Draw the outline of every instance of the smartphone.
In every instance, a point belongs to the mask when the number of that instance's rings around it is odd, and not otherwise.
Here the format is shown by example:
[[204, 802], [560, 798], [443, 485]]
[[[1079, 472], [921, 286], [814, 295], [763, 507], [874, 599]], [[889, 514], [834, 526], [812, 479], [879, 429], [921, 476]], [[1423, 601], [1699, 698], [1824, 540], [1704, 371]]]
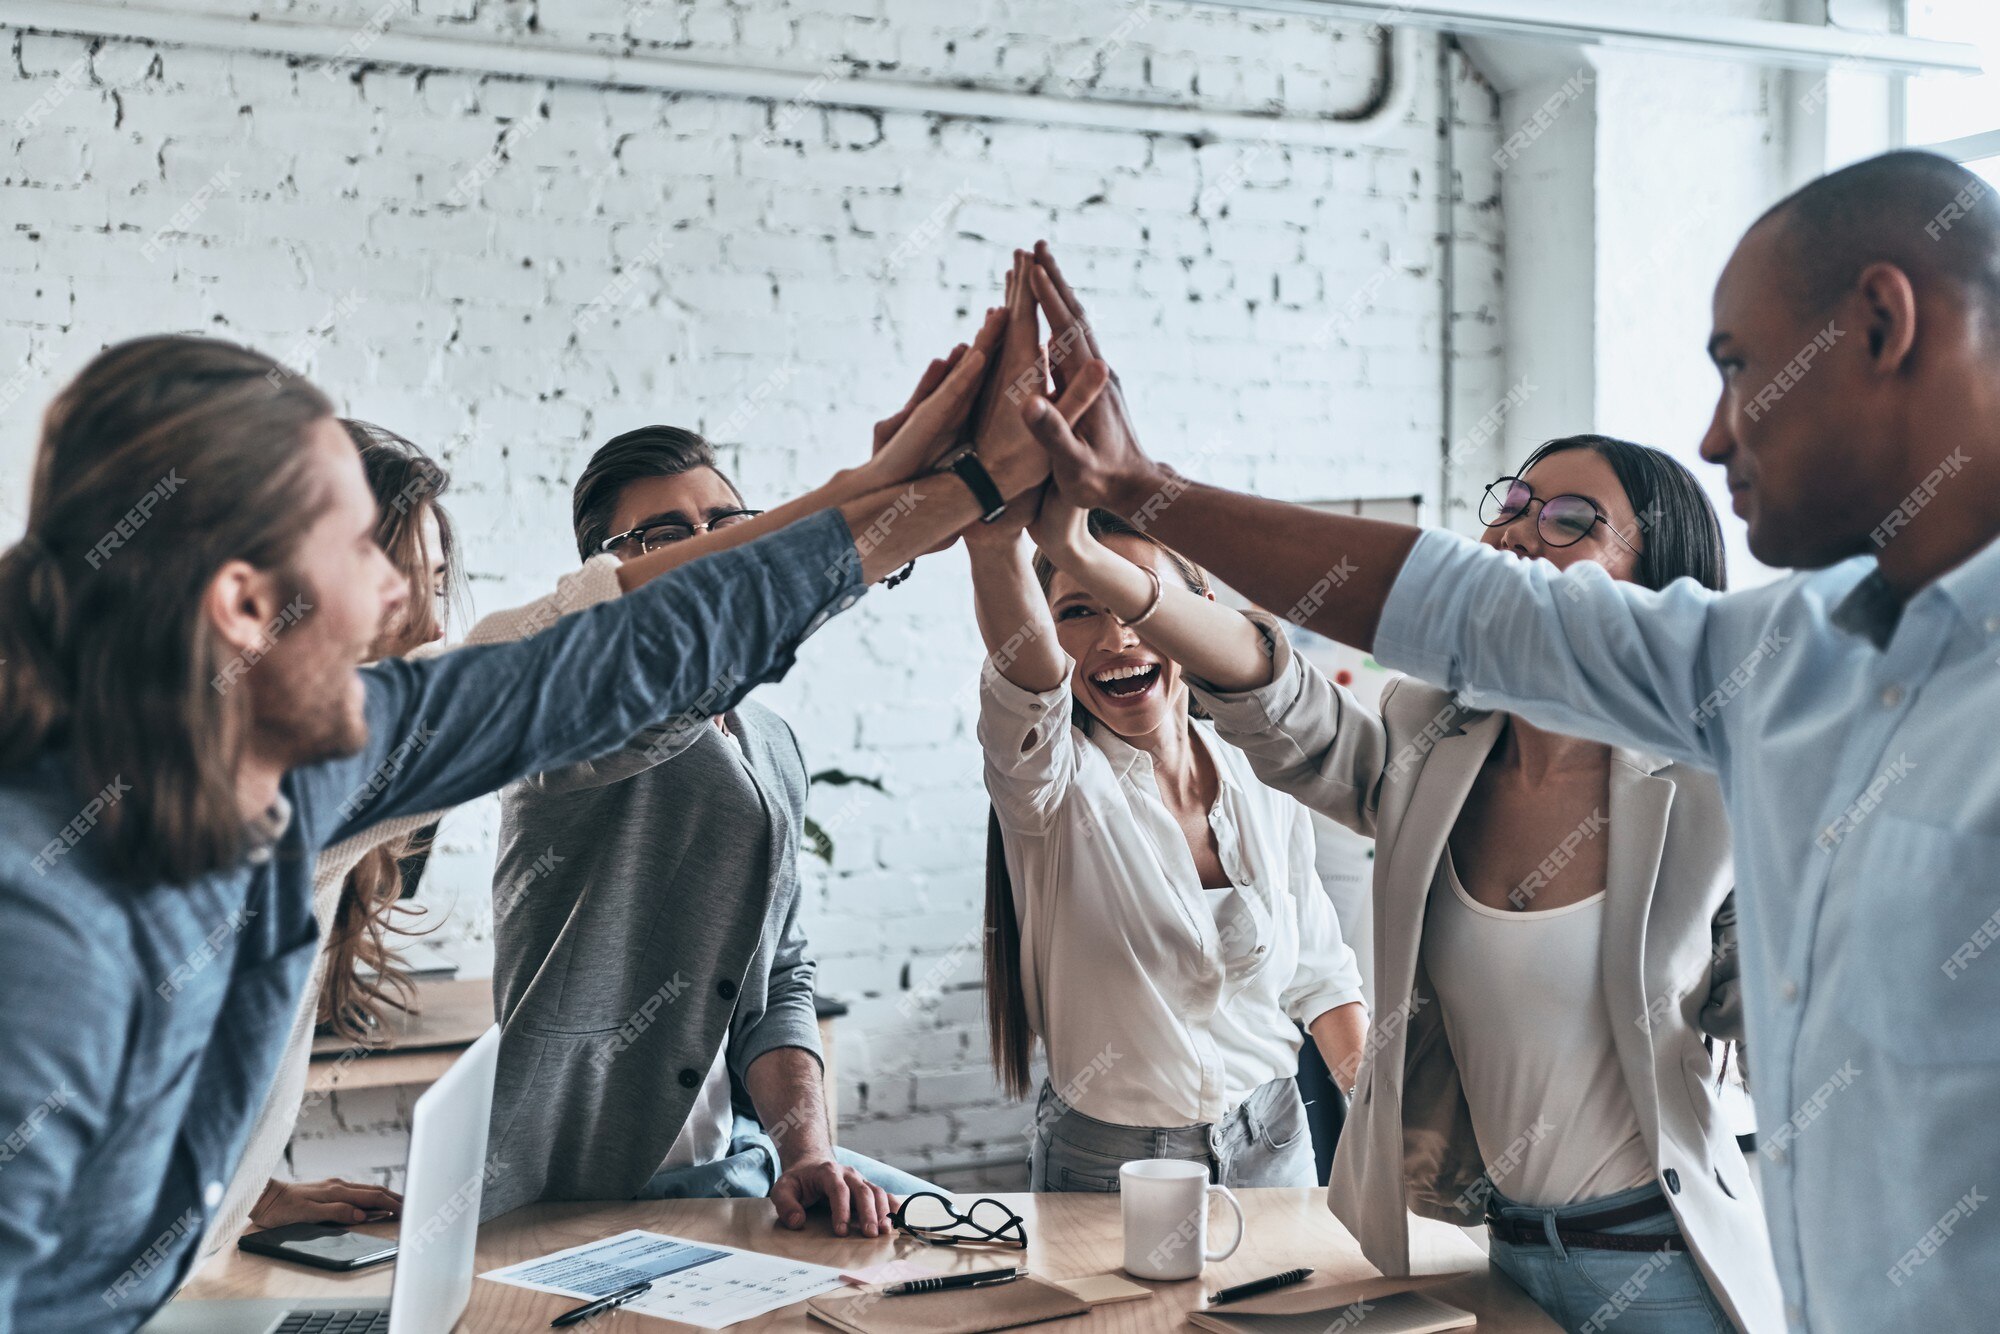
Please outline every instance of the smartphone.
[[242, 1235], [238, 1243], [240, 1250], [334, 1271], [353, 1271], [393, 1259], [398, 1251], [395, 1240], [350, 1231], [337, 1225], [317, 1222], [302, 1222]]

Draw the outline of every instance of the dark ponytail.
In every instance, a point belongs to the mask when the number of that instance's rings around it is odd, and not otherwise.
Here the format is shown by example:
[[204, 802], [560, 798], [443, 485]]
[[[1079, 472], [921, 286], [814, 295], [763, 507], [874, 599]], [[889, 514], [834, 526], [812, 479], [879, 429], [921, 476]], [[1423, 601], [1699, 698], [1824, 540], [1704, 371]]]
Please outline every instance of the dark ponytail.
[[1021, 931], [1013, 900], [1012, 884], [1005, 858], [1003, 836], [997, 813], [989, 807], [987, 842], [984, 972], [990, 1047], [994, 1067], [1005, 1093], [1019, 1101], [1031, 1092], [1031, 1070], [1034, 1036], [1028, 1022], [1024, 992], [1021, 983]]

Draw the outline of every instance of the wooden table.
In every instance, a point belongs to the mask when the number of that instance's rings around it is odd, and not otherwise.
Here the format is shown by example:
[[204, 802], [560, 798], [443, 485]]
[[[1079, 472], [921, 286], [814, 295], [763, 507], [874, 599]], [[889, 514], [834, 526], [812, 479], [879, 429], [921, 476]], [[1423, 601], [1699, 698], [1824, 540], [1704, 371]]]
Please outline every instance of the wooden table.
[[[1018, 1252], [960, 1253], [898, 1237], [870, 1240], [833, 1238], [817, 1214], [800, 1233], [779, 1229], [768, 1201], [742, 1199], [535, 1205], [482, 1227], [476, 1262], [479, 1273], [637, 1227], [840, 1267], [864, 1267], [904, 1258], [942, 1272], [1002, 1265]], [[1248, 1239], [1232, 1259], [1210, 1266], [1201, 1281], [1147, 1284], [1153, 1297], [1100, 1307], [1061, 1326], [1062, 1334], [1115, 1331], [1125, 1334], [1187, 1329], [1184, 1314], [1201, 1303], [1203, 1288], [1245, 1281], [1299, 1265], [1316, 1268], [1315, 1282], [1368, 1278], [1375, 1274], [1349, 1234], [1327, 1209], [1319, 1188], [1239, 1190], [1249, 1224]], [[1006, 1194], [997, 1197], [1027, 1218], [1029, 1267], [1037, 1274], [1066, 1279], [1119, 1269], [1123, 1257], [1117, 1196]], [[1459, 1231], [1439, 1223], [1415, 1219], [1412, 1232], [1412, 1267], [1424, 1274], [1472, 1271], [1430, 1290], [1440, 1299], [1478, 1314], [1480, 1332], [1556, 1334], [1557, 1328], [1511, 1281], [1488, 1268], [1482, 1252]], [[215, 1258], [184, 1291], [190, 1298], [378, 1296], [388, 1293], [392, 1265], [344, 1276], [230, 1251]], [[552, 1317], [575, 1304], [573, 1300], [479, 1280], [458, 1330], [492, 1334], [545, 1330]], [[592, 1334], [665, 1334], [694, 1328], [623, 1311], [591, 1322]], [[734, 1328], [749, 1331], [830, 1331], [799, 1304]], [[393, 1225], [375, 1225], [361, 1230], [393, 1236]], [[1216, 1222], [1230, 1227], [1225, 1209]]]

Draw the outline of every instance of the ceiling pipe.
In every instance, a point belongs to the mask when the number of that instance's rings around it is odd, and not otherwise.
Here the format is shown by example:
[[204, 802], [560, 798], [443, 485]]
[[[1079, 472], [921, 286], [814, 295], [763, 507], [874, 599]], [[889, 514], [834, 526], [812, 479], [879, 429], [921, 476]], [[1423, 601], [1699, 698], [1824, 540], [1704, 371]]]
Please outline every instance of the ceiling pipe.
[[386, 29], [363, 43], [354, 29], [315, 22], [194, 15], [70, 0], [0, 0], [0, 27], [69, 35], [381, 67], [397, 67], [653, 91], [1135, 133], [1183, 136], [1206, 142], [1255, 140], [1286, 146], [1337, 148], [1372, 144], [1409, 118], [1419, 80], [1413, 38], [1408, 32], [1377, 28], [1382, 56], [1375, 96], [1352, 116], [1304, 116], [1203, 109], [1091, 96], [1071, 96], [866, 77], [822, 77], [813, 73], [707, 62], [645, 53], [577, 48], [530, 37], [513, 41]]

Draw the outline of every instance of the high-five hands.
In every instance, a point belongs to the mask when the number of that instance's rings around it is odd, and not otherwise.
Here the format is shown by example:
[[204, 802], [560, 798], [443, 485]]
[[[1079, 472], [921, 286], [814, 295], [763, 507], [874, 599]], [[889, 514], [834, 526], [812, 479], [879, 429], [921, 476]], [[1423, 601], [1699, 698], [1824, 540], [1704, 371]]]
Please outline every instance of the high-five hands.
[[973, 443], [982, 451], [1000, 446], [1023, 431], [1018, 408], [1029, 396], [1048, 394], [1048, 379], [1030, 276], [1035, 261], [1028, 252], [1016, 249], [1005, 285], [1005, 328], [998, 355], [983, 392]]
[[[1128, 517], [1176, 480], [1172, 472], [1145, 455], [1138, 442], [1116, 378], [1082, 413], [1055, 412], [1041, 396], [1024, 397], [1020, 416], [1047, 452], [1058, 489], [1072, 504], [1084, 508], [1106, 507]], [[1101, 350], [1081, 306], [1045, 242], [1037, 242], [1028, 275], [1038, 305], [1048, 319], [1051, 333], [1048, 360], [1059, 396], [1076, 379], [1096, 368], [1108, 377]]]
[[[1038, 342], [1036, 309], [1029, 277], [1034, 262], [1028, 252], [1015, 250], [1013, 267], [1006, 280], [1006, 329], [999, 356], [984, 388], [973, 444], [984, 459], [1034, 440], [1019, 412], [1021, 403], [1048, 393], [1046, 353]], [[973, 525], [963, 533], [968, 546], [1006, 546], [1014, 543], [1035, 514], [1042, 489], [1038, 487], [1012, 499], [1001, 519]]]
[[948, 386], [989, 342], [998, 354], [982, 359], [987, 371], [979, 406], [972, 414], [971, 445], [1003, 497], [1012, 502], [1003, 517], [992, 524], [973, 523], [963, 533], [974, 542], [1013, 540], [1033, 514], [1037, 493], [1049, 474], [1049, 458], [1021, 410], [1028, 403], [1042, 403], [1065, 422], [1077, 420], [1095, 404], [1108, 382], [1108, 368], [1094, 359], [1084, 358], [1065, 371], [1064, 382], [1050, 403], [1047, 360], [1037, 338], [1038, 326], [1032, 276], [1035, 260], [1027, 251], [1016, 251], [997, 335], [991, 317], [974, 346], [944, 380]]
[[[1072, 455], [1069, 472], [1086, 478], [1065, 483], [1072, 496], [1090, 498], [1089, 478], [1108, 474], [1096, 456], [1143, 459], [1116, 391], [1106, 394], [1110, 376], [1071, 292], [1044, 246], [1036, 254], [1017, 250], [1005, 286], [1005, 305], [990, 310], [971, 345], [960, 345], [927, 366], [907, 404], [874, 427], [871, 460], [853, 473], [866, 489], [895, 486], [937, 471], [965, 438], [1010, 506], [993, 524], [975, 522], [962, 531], [970, 542], [1011, 543], [1036, 514], [1050, 469], [1049, 442]], [[1051, 350], [1039, 344], [1038, 304], [1057, 334]], [[1070, 432], [1079, 423], [1087, 445]]]

